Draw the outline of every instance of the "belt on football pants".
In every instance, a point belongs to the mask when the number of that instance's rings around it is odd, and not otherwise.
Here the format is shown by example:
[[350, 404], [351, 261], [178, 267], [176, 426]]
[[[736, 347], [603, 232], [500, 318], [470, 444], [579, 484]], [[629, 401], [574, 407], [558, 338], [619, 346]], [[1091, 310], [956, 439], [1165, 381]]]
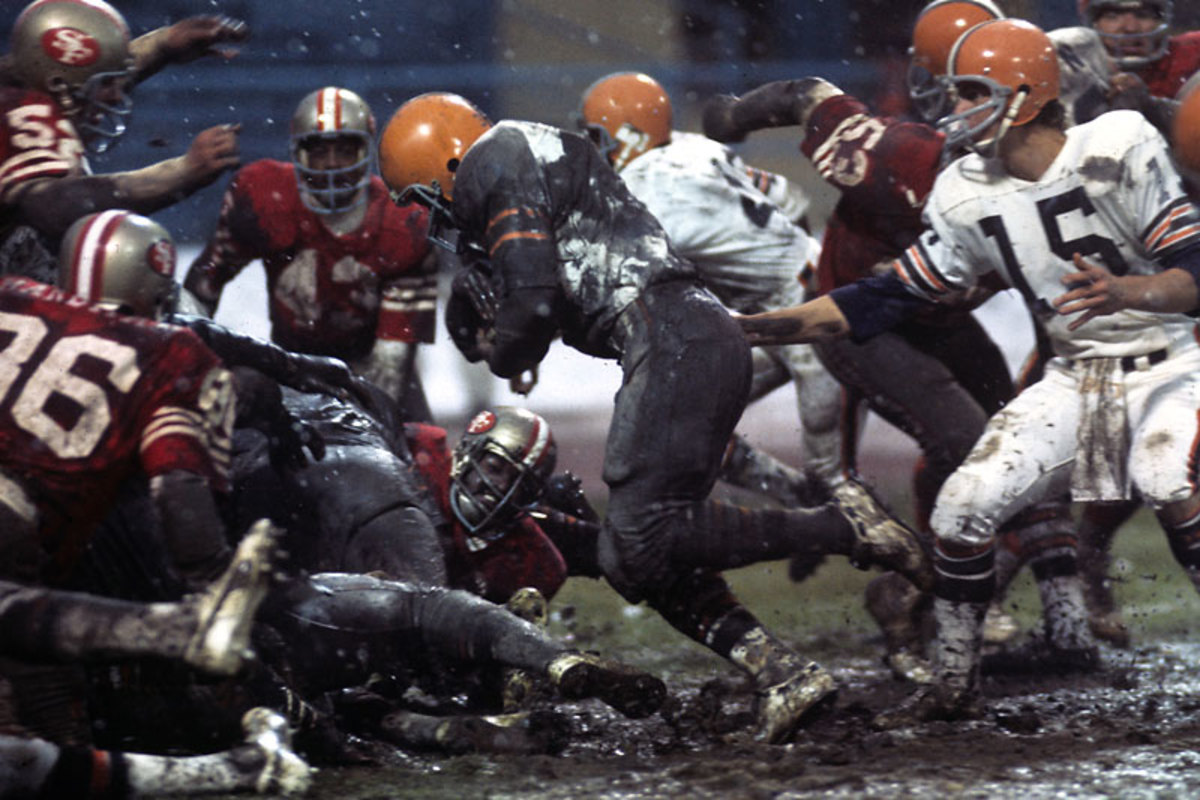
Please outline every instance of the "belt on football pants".
[[1166, 360], [1168, 356], [1168, 351], [1166, 347], [1147, 354], [1136, 356], [1125, 356], [1120, 359], [1120, 366], [1123, 372], [1129, 372], [1145, 370]]
[[[1169, 354], [1168, 348], [1162, 348], [1146, 354], [1135, 356], [1124, 356], [1119, 359], [1119, 365], [1122, 371], [1126, 373], [1145, 370], [1166, 360]], [[1082, 360], [1068, 359], [1066, 363], [1070, 368], [1082, 363]]]

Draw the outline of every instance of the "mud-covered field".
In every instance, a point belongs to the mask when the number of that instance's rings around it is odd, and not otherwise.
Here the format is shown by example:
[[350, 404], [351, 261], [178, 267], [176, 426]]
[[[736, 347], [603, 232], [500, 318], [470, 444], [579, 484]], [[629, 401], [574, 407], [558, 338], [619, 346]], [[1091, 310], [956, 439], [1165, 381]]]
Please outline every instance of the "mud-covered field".
[[[980, 721], [930, 724], [907, 730], [876, 732], [868, 725], [871, 716], [903, 698], [911, 687], [894, 680], [880, 662], [880, 642], [862, 607], [862, 590], [872, 574], [858, 572], [840, 560], [829, 561], [805, 584], [790, 584], [782, 562], [729, 573], [738, 594], [768, 624], [837, 675], [843, 685], [832, 713], [814, 722], [787, 746], [754, 744], [748, 733], [751, 694], [727, 664], [676, 634], [648, 610], [628, 606], [601, 582], [573, 578], [555, 600], [552, 633], [572, 640], [576, 646], [612, 654], [656, 672], [667, 681], [672, 695], [663, 712], [640, 722], [623, 719], [595, 700], [558, 706], [568, 715], [571, 736], [560, 755], [450, 757], [382, 750], [376, 766], [321, 769], [310, 796], [324, 800], [383, 798], [648, 798], [928, 797], [1029, 798], [1074, 797], [1170, 798], [1200, 796], [1200, 649], [1192, 641], [1200, 600], [1170, 558], [1153, 518], [1143, 511], [1118, 537], [1119, 593], [1135, 640], [1131, 650], [1107, 650], [1104, 671], [1083, 677], [994, 676], [985, 679], [986, 711]], [[1037, 621], [1038, 601], [1029, 577], [1021, 576], [1006, 605], [1026, 630]], [[902, 504], [902, 491], [885, 484], [884, 490]]]

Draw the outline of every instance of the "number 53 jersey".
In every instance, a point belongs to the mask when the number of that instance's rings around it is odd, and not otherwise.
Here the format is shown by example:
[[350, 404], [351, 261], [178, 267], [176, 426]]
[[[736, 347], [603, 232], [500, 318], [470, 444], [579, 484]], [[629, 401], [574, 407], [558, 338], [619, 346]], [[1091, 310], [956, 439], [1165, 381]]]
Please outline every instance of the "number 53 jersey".
[[190, 330], [105, 311], [70, 298], [52, 287], [22, 278], [0, 278], [0, 471], [19, 482], [42, 516], [43, 545], [53, 552], [80, 546], [111, 505], [120, 483], [140, 469], [148, 478], [179, 469], [199, 474], [216, 490], [226, 491], [232, 423], [235, 411], [231, 375]]
[[1069, 358], [1115, 357], [1144, 354], [1167, 346], [1192, 332], [1196, 321], [1184, 315], [1126, 311], [1093, 319], [1074, 332], [1067, 329], [1072, 318], [1055, 313], [1049, 302], [1067, 290], [1061, 278], [1077, 269], [1072, 261], [1075, 253], [1117, 275], [1160, 272], [1163, 260], [1200, 242], [1200, 212], [1188, 200], [1161, 135], [1135, 111], [1114, 111], [1066, 131], [1066, 143], [1041, 177], [1034, 183], [1006, 174], [999, 162], [970, 154], [952, 163], [937, 179], [924, 212], [930, 227], [893, 265], [900, 277], [915, 293], [934, 300], [970, 286], [989, 273], [996, 273], [1020, 294], [1045, 326], [1058, 355]]

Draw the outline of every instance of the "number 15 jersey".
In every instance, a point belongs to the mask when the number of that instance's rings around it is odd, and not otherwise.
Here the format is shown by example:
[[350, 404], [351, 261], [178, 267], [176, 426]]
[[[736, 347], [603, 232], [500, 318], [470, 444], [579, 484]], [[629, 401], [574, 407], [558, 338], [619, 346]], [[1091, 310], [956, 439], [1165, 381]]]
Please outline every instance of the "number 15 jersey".
[[994, 272], [1019, 293], [1045, 325], [1057, 355], [1069, 358], [1116, 357], [1149, 353], [1190, 334], [1196, 322], [1186, 315], [1125, 311], [1094, 319], [1075, 331], [1067, 330], [1072, 318], [1055, 313], [1048, 302], [1067, 290], [1061, 277], [1076, 271], [1072, 255], [1076, 253], [1118, 275], [1161, 272], [1163, 260], [1186, 248], [1200, 244], [1200, 211], [1188, 201], [1161, 135], [1136, 111], [1114, 111], [1066, 131], [1066, 143], [1042, 176], [1034, 183], [1006, 174], [999, 162], [971, 155], [960, 158], [939, 175], [924, 211], [930, 228], [893, 264], [898, 274], [913, 292], [933, 300], [975, 284], [983, 275]]

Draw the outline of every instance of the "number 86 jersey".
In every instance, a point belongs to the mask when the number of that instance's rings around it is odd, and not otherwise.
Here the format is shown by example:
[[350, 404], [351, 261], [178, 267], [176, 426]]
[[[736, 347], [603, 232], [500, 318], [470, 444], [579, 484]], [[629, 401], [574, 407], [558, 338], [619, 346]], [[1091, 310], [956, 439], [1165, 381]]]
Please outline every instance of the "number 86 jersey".
[[1067, 329], [1072, 318], [1054, 313], [1050, 301], [1067, 290], [1061, 279], [1077, 269], [1072, 261], [1075, 253], [1117, 275], [1157, 273], [1172, 255], [1200, 243], [1200, 213], [1188, 200], [1161, 135], [1135, 111], [1114, 111], [1066, 131], [1066, 143], [1041, 177], [1033, 183], [1007, 174], [999, 162], [970, 154], [954, 162], [938, 177], [924, 211], [930, 227], [893, 265], [911, 291], [934, 300], [975, 284], [983, 275], [994, 272], [1019, 293], [1045, 325], [1057, 355], [1069, 358], [1115, 357], [1144, 354], [1167, 346], [1190, 334], [1196, 322], [1185, 315], [1126, 311], [1093, 319], [1074, 332]]
[[180, 469], [202, 475], [215, 490], [226, 491], [231, 429], [235, 410], [231, 375], [190, 330], [106, 311], [71, 298], [54, 288], [21, 277], [0, 278], [0, 471], [19, 482], [40, 513], [44, 546], [53, 551], [79, 546], [111, 506], [118, 486], [139, 469], [149, 477]]

